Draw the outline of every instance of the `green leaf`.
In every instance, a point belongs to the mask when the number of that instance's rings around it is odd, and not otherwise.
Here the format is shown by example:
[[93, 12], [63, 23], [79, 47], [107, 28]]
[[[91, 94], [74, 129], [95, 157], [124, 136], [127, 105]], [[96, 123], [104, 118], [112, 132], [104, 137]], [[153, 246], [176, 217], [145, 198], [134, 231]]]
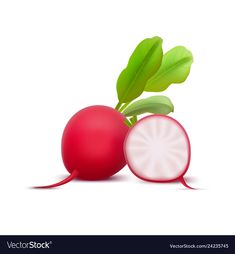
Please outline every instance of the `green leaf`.
[[191, 52], [184, 47], [182, 46], [177, 46], [166, 53], [163, 57], [161, 66], [157, 72], [149, 79], [145, 88], [145, 91], [152, 92], [160, 92], [166, 90], [169, 86], [170, 85], [174, 83], [181, 83], [185, 81], [188, 76], [190, 72], [190, 68], [193, 61], [193, 57]]
[[159, 68], [161, 64], [163, 52], [162, 54], [162, 39], [159, 37], [154, 37], [152, 38], [148, 38], [142, 41], [136, 48], [132, 54], [130, 58], [127, 66], [121, 73], [117, 81], [117, 91], [119, 102], [122, 103], [129, 102], [141, 95], [148, 80]]
[[152, 96], [145, 99], [142, 99], [134, 102], [127, 107], [123, 112], [124, 115], [127, 116], [134, 116], [139, 115], [145, 113], [149, 113], [162, 114], [166, 115], [174, 111], [174, 107], [171, 101], [168, 97], [164, 96]]

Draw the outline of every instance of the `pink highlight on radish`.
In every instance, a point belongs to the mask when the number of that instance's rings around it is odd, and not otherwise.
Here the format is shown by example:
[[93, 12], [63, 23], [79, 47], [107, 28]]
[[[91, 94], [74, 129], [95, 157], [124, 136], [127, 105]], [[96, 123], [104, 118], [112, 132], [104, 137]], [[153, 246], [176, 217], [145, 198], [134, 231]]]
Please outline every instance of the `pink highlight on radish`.
[[191, 150], [189, 138], [185, 130], [181, 124], [173, 118], [168, 116], [155, 114], [141, 119], [130, 129], [126, 137], [124, 145], [124, 151], [127, 164], [134, 175], [143, 180], [153, 182], [168, 182], [179, 181], [186, 187], [192, 189], [185, 181], [183, 177], [187, 171], [189, 167], [191, 155]]

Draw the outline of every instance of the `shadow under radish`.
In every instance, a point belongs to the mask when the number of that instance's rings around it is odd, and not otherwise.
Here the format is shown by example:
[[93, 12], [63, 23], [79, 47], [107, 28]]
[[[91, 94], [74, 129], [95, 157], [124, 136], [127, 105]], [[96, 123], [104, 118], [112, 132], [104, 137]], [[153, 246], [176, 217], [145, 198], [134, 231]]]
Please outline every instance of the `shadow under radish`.
[[[128, 181], [129, 177], [125, 175], [117, 175], [119, 174], [115, 175], [105, 179], [95, 180], [87, 180], [76, 178], [72, 181], [87, 182], [119, 182]], [[63, 176], [65, 176], [64, 174]]]

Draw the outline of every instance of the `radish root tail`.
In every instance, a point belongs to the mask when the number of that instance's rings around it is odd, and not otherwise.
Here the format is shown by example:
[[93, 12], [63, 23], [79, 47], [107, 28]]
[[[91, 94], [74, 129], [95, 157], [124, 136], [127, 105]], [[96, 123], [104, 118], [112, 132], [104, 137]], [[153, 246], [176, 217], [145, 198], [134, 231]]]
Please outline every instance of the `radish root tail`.
[[43, 186], [36, 186], [33, 188], [52, 188], [60, 186], [65, 184], [71, 181], [78, 176], [78, 171], [76, 170], [74, 170], [68, 177], [61, 181], [57, 183], [49, 185]]
[[191, 187], [188, 185], [183, 177], [182, 177], [178, 179], [180, 180], [179, 181], [187, 188], [190, 189], [195, 190], [195, 188]]

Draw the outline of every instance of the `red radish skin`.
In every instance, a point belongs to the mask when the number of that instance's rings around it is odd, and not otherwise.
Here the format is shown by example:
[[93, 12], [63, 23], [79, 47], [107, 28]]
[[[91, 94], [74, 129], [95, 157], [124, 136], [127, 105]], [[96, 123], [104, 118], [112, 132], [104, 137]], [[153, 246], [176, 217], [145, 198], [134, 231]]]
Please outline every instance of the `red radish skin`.
[[108, 178], [120, 171], [126, 164], [123, 148], [124, 140], [129, 128], [125, 123], [125, 117], [120, 112], [110, 107], [98, 105], [85, 108], [78, 112], [70, 119], [65, 128], [63, 134], [61, 148], [63, 162], [65, 167], [70, 174], [67, 178], [55, 184], [44, 186], [39, 186], [35, 188], [50, 188], [59, 186], [67, 183], [76, 178], [86, 180], [99, 180]]
[[[156, 114], [149, 116], [143, 118], [134, 125], [129, 131], [126, 137], [124, 144], [124, 152], [127, 164], [130, 169], [134, 175], [141, 179], [145, 181], [160, 183], [165, 183], [170, 182], [179, 181], [186, 187], [190, 189], [194, 189], [187, 184], [183, 176], [184, 176], [188, 169], [190, 164], [191, 154], [191, 147], [189, 138], [183, 126], [177, 121], [173, 118], [165, 115]], [[167, 131], [170, 131], [169, 127], [171, 124], [174, 128], [178, 128], [180, 130], [184, 144], [185, 149], [186, 149], [184, 157], [184, 164], [182, 168], [177, 170], [180, 171], [179, 175], [172, 177], [158, 178], [149, 176], [147, 177], [140, 173], [140, 171], [144, 172], [146, 168], [142, 168], [137, 170], [137, 166], [133, 164], [133, 159], [131, 159], [131, 153], [137, 149], [136, 156], [138, 156], [137, 160], [142, 156], [144, 156], [144, 151], [141, 146], [149, 145], [142, 142], [152, 142], [151, 138], [151, 134], [156, 136], [156, 132], [158, 127], [156, 123], [160, 120], [164, 120], [162, 122], [165, 126], [163, 124], [164, 129], [163, 134], [168, 135]], [[153, 126], [149, 129], [147, 129], [147, 132], [143, 130], [145, 126], [142, 126], [142, 131], [140, 126], [143, 124], [147, 124], [149, 120], [155, 120], [155, 130], [153, 130]], [[159, 149], [154, 149], [154, 153], [156, 154], [158, 150], [160, 151], [164, 145], [164, 141]], [[154, 166], [154, 170], [163, 170], [164, 167], [157, 169], [157, 164], [155, 169], [155, 163]], [[136, 131], [140, 132], [133, 138], [133, 133], [138, 132]], [[177, 141], [178, 136], [174, 138]], [[148, 162], [145, 157], [145, 162], [148, 163]], [[158, 135], [165, 137], [161, 134], [157, 134]], [[137, 143], [133, 144], [137, 139]], [[150, 137], [148, 140], [148, 134]], [[159, 162], [160, 163], [161, 158], [160, 157]], [[167, 123], [165, 125], [164, 121]], [[158, 133], [160, 133], [160, 128]], [[130, 139], [132, 135], [132, 140]], [[154, 136], [152, 138], [154, 141]], [[162, 174], [164, 175], [164, 170]], [[140, 149], [138, 153], [139, 147]], [[174, 166], [177, 167], [177, 165]]]

